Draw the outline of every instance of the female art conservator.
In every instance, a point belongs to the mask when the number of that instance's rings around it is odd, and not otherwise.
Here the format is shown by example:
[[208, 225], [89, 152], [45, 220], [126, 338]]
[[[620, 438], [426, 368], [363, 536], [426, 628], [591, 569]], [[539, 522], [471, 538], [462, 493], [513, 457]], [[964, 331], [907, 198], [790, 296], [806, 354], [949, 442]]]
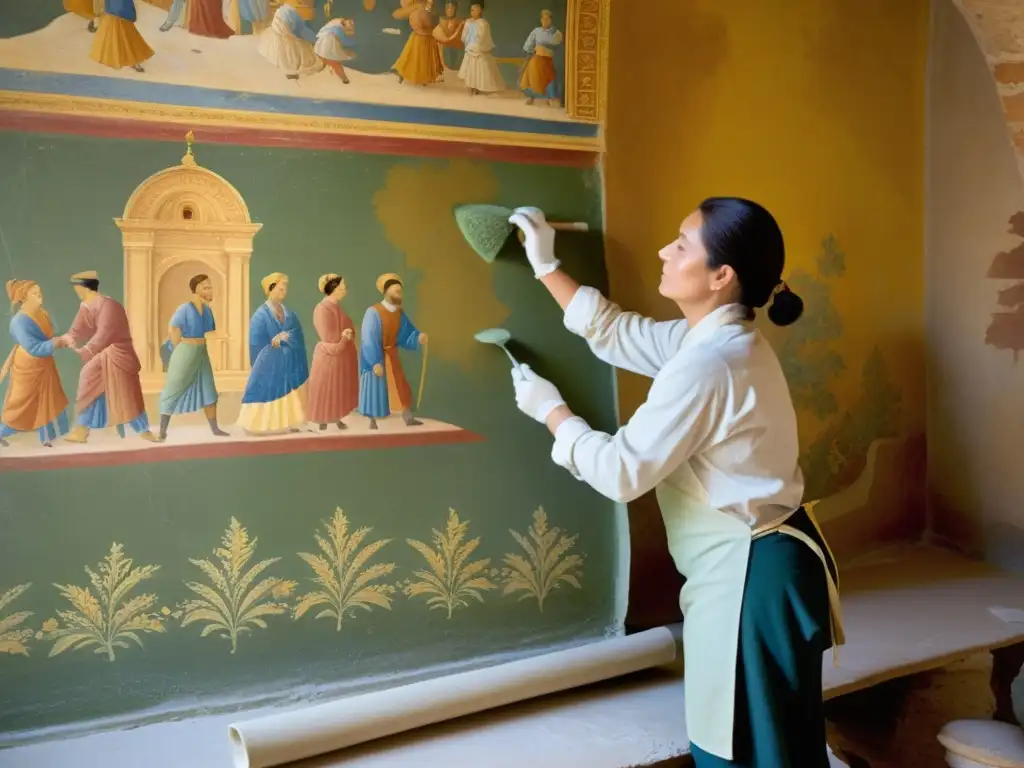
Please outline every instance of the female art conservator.
[[359, 405], [359, 380], [357, 347], [354, 342], [354, 325], [349, 315], [341, 309], [340, 303], [347, 293], [347, 286], [342, 276], [335, 274], [326, 274], [319, 279], [318, 288], [325, 295], [314, 310], [313, 323], [320, 340], [314, 350], [309, 382], [309, 395], [308, 420], [317, 424], [324, 431], [329, 423], [335, 423], [339, 429], [347, 428], [342, 420]]
[[66, 409], [69, 401], [62, 387], [53, 355], [54, 349], [68, 345], [65, 337], [56, 337], [50, 316], [43, 307], [43, 295], [40, 287], [31, 280], [8, 280], [5, 287], [13, 309], [17, 309], [10, 323], [10, 333], [16, 343], [0, 371], [0, 380], [10, 377], [0, 414], [0, 445], [7, 446], [6, 438], [15, 433], [37, 430], [42, 444], [52, 448], [52, 441], [68, 432], [69, 424]]
[[98, 31], [91, 50], [90, 57], [99, 63], [114, 69], [129, 67], [143, 73], [142, 63], [153, 56], [154, 52], [146, 42], [136, 28], [137, 14], [135, 0], [104, 0], [104, 12], [99, 22]]
[[756, 310], [771, 302], [767, 317], [780, 326], [797, 321], [804, 304], [783, 284], [784, 242], [778, 223], [764, 207], [741, 198], [709, 198], [683, 220], [675, 238], [660, 251], [660, 294], [677, 304], [685, 319], [660, 323], [623, 310], [561, 270], [554, 254], [554, 232], [538, 209], [519, 209], [511, 220], [526, 233], [526, 251], [536, 275], [564, 310], [564, 326], [584, 338], [599, 359], [653, 379], [646, 401], [615, 435], [599, 432], [571, 412], [555, 386], [525, 367], [513, 373], [517, 405], [555, 434], [551, 459], [610, 499], [625, 503], [655, 489], [665, 525], [670, 552], [686, 581], [681, 594], [686, 688], [686, 724], [697, 767], [828, 768], [822, 685], [822, 653], [843, 643], [835, 563], [811, 514], [804, 506], [796, 415], [782, 367], [768, 342], [751, 323]]
[[262, 286], [268, 300], [256, 310], [250, 321], [250, 355], [251, 371], [243, 394], [238, 425], [248, 432], [255, 434], [271, 434], [298, 431], [307, 421], [307, 385], [309, 374], [303, 331], [297, 315], [283, 305], [288, 289], [288, 276], [276, 271], [263, 278]]

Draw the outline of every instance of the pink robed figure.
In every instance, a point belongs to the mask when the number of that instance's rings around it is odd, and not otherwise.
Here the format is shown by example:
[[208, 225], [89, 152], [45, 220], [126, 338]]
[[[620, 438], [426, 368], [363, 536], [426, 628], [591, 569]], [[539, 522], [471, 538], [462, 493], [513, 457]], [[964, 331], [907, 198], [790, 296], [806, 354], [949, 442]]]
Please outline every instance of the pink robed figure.
[[342, 420], [358, 406], [359, 382], [357, 349], [354, 343], [354, 325], [348, 314], [341, 309], [340, 303], [348, 291], [344, 279], [337, 275], [329, 274], [321, 277], [318, 286], [324, 297], [314, 309], [313, 324], [320, 340], [314, 350], [309, 381], [308, 418], [323, 430], [331, 423], [336, 423], [339, 429], [347, 428]]
[[150, 430], [139, 375], [142, 366], [134, 349], [126, 311], [119, 302], [98, 292], [99, 282], [93, 272], [73, 276], [72, 282], [82, 303], [66, 336], [71, 346], [83, 362], [76, 395], [77, 425], [66, 439], [71, 442], [86, 442], [90, 430], [114, 425], [123, 438], [125, 423], [143, 438], [152, 441], [157, 440]]

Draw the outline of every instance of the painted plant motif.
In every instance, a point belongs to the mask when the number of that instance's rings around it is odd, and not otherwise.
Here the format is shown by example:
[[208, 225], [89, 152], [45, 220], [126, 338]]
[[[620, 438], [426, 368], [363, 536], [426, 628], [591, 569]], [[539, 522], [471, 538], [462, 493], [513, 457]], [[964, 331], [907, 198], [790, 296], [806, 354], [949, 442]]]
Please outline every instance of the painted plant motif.
[[1013, 281], [1011, 285], [999, 291], [996, 300], [1000, 311], [993, 312], [991, 322], [986, 330], [985, 344], [1000, 350], [1010, 350], [1016, 364], [1021, 350], [1024, 349], [1024, 210], [1014, 214], [1010, 219], [1008, 232], [1020, 240], [1014, 247], [999, 253], [994, 257], [986, 276], [993, 279]]
[[808, 410], [819, 419], [824, 419], [838, 412], [838, 403], [831, 387], [832, 382], [847, 369], [843, 358], [831, 345], [842, 337], [843, 329], [842, 319], [831, 298], [830, 280], [844, 277], [846, 268], [846, 256], [832, 234], [822, 240], [822, 249], [817, 259], [817, 276], [797, 269], [787, 281], [793, 290], [804, 299], [805, 310], [800, 322], [788, 328], [775, 347], [789, 383], [794, 403], [799, 408]]
[[78, 650], [94, 646], [95, 654], [106, 653], [109, 661], [115, 661], [115, 648], [128, 649], [130, 640], [143, 648], [140, 633], [161, 633], [166, 630], [161, 618], [149, 610], [158, 602], [155, 594], [146, 593], [129, 598], [129, 593], [142, 582], [150, 578], [161, 568], [157, 564], [132, 568], [133, 560], [124, 556], [122, 545], [115, 542], [95, 572], [86, 565], [85, 569], [93, 588], [70, 585], [54, 584], [72, 606], [72, 611], [58, 611], [59, 623], [47, 634], [47, 638], [55, 641], [48, 656], [52, 657], [68, 650]]
[[292, 594], [297, 583], [277, 577], [267, 577], [257, 582], [256, 578], [281, 558], [268, 558], [248, 567], [257, 547], [258, 538], [250, 538], [247, 530], [233, 516], [221, 539], [221, 547], [214, 549], [215, 559], [190, 559], [206, 576], [210, 583], [186, 582], [187, 587], [199, 597], [188, 601], [180, 606], [182, 628], [194, 623], [205, 623], [201, 637], [213, 634], [230, 641], [232, 654], [236, 653], [239, 636], [256, 628], [267, 629], [265, 617], [288, 613], [289, 606], [281, 600]]
[[13, 587], [0, 595], [0, 653], [17, 654], [27, 656], [29, 655], [26, 643], [32, 636], [32, 630], [25, 628], [19, 628], [28, 617], [33, 616], [32, 612], [22, 611], [3, 616], [2, 611], [24, 593], [31, 586], [30, 582]]
[[890, 375], [886, 361], [879, 347], [875, 346], [862, 367], [860, 395], [856, 401], [822, 431], [801, 456], [800, 462], [805, 471], [806, 481], [805, 498], [819, 499], [837, 492], [857, 478], [863, 470], [870, 445], [876, 439], [893, 436], [899, 431], [902, 414], [902, 392]]
[[512, 536], [526, 554], [510, 553], [504, 556], [505, 568], [499, 573], [504, 585], [503, 595], [507, 595], [522, 592], [519, 599], [535, 599], [542, 613], [545, 601], [553, 590], [560, 588], [563, 583], [581, 589], [580, 579], [582, 575], [583, 555], [567, 553], [575, 546], [578, 537], [563, 535], [559, 527], [549, 527], [546, 511], [541, 506], [533, 514], [533, 524], [526, 536], [510, 529]]
[[341, 631], [344, 617], [355, 618], [355, 609], [371, 610], [375, 606], [390, 610], [395, 587], [390, 584], [374, 583], [395, 571], [395, 563], [367, 564], [392, 539], [381, 539], [362, 546], [372, 528], [362, 527], [350, 533], [348, 519], [342, 510], [338, 507], [330, 521], [324, 521], [325, 537], [316, 532], [315, 537], [320, 554], [298, 553], [314, 572], [313, 582], [319, 587], [302, 596], [294, 608], [293, 617], [298, 619], [312, 609], [323, 606], [314, 618], [328, 618], [336, 620], [336, 630]]
[[483, 603], [483, 592], [497, 587], [486, 575], [490, 562], [489, 558], [470, 561], [470, 557], [480, 544], [480, 537], [466, 540], [469, 521], [461, 522], [455, 509], [449, 509], [447, 523], [444, 532], [432, 528], [433, 547], [419, 540], [407, 539], [407, 543], [424, 557], [429, 568], [413, 572], [418, 581], [406, 582], [401, 589], [408, 597], [427, 596], [427, 605], [432, 609], [445, 610], [449, 619], [457, 608], [468, 607], [472, 599]]

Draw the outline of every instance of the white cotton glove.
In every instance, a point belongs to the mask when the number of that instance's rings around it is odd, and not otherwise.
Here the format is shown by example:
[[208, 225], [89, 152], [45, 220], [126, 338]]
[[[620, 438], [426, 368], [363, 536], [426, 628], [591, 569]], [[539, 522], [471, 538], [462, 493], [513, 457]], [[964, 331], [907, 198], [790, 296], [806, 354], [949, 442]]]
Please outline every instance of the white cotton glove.
[[544, 423], [551, 411], [565, 403], [557, 387], [549, 381], [535, 374], [528, 364], [521, 364], [518, 368], [512, 370], [517, 406], [524, 413], [539, 422]]
[[520, 207], [515, 210], [508, 221], [521, 229], [525, 236], [525, 241], [524, 245], [527, 257], [534, 271], [535, 277], [541, 278], [555, 271], [561, 264], [555, 256], [554, 249], [555, 230], [546, 221], [544, 213], [536, 207]]

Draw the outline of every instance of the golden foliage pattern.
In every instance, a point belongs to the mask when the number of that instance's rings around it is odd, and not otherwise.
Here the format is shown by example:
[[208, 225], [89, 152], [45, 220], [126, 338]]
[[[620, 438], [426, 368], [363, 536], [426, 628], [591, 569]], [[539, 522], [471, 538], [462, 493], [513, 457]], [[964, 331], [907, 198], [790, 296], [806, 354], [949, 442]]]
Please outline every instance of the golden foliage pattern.
[[[204, 623], [200, 636], [216, 635], [229, 641], [234, 655], [241, 634], [267, 628], [266, 617], [291, 613], [295, 621], [316, 608], [315, 618], [333, 619], [339, 632], [346, 617], [355, 618], [357, 610], [392, 609], [393, 597], [399, 589], [409, 598], [424, 597], [430, 610], [442, 610], [450, 620], [456, 610], [484, 600], [484, 594], [503, 585], [502, 595], [536, 600], [541, 613], [552, 591], [566, 584], [580, 590], [584, 555], [571, 552], [579, 537], [566, 535], [557, 527], [550, 527], [543, 506], [533, 513], [533, 524], [525, 534], [509, 530], [522, 552], [505, 554], [502, 568], [490, 568], [490, 558], [471, 559], [481, 545], [481, 537], [468, 538], [469, 523], [450, 508], [444, 530], [432, 529], [431, 543], [407, 538], [407, 544], [422, 556], [426, 564], [396, 586], [382, 581], [396, 570], [395, 562], [369, 563], [392, 539], [367, 540], [373, 528], [364, 526], [354, 530], [340, 507], [314, 536], [319, 552], [297, 554], [312, 570], [315, 587], [289, 605], [298, 583], [264, 573], [282, 558], [266, 558], [251, 565], [259, 541], [233, 516], [210, 559], [189, 559], [207, 579], [184, 582], [196, 596], [179, 604], [176, 611], [163, 607], [162, 616], [180, 620], [180, 627]], [[0, 594], [0, 653], [29, 656], [29, 639], [54, 641], [49, 656], [90, 647], [113, 663], [117, 650], [143, 645], [140, 634], [165, 632], [164, 618], [152, 611], [157, 602], [156, 594], [129, 594], [161, 568], [157, 564], [135, 567], [116, 541], [95, 571], [86, 565], [89, 586], [53, 584], [72, 607], [43, 622], [38, 632], [21, 626], [33, 613], [27, 610], [3, 615], [4, 610], [32, 586], [25, 582]]]
[[315, 618], [332, 618], [336, 620], [336, 629], [340, 632], [345, 615], [354, 618], [357, 607], [369, 611], [375, 606], [390, 610], [395, 587], [389, 584], [372, 583], [390, 574], [395, 568], [395, 563], [380, 563], [368, 566], [368, 561], [392, 540], [382, 538], [359, 549], [372, 529], [366, 526], [349, 533], [349, 522], [343, 511], [338, 507], [330, 521], [324, 521], [325, 536], [314, 534], [321, 554], [298, 553], [314, 572], [313, 582], [320, 587], [302, 596], [294, 609], [293, 615], [296, 620], [315, 607], [326, 606], [316, 614]]
[[480, 544], [480, 537], [465, 541], [470, 521], [460, 522], [457, 512], [450, 508], [444, 533], [432, 528], [433, 548], [419, 540], [407, 539], [407, 543], [424, 557], [427, 563], [428, 569], [415, 571], [414, 575], [418, 580], [405, 583], [402, 590], [408, 597], [427, 596], [427, 605], [432, 609], [446, 610], [449, 620], [456, 608], [467, 607], [472, 599], [483, 603], [482, 592], [497, 588], [485, 575], [491, 560], [483, 559], [470, 562], [469, 558]]
[[539, 610], [543, 612], [545, 600], [553, 590], [557, 589], [564, 583], [581, 590], [580, 580], [582, 573], [583, 555], [566, 553], [575, 546], [578, 536], [564, 536], [558, 527], [548, 527], [546, 511], [542, 507], [533, 512], [534, 523], [526, 536], [510, 529], [512, 536], [526, 554], [525, 559], [521, 554], [512, 553], [506, 554], [503, 560], [506, 566], [501, 572], [501, 578], [504, 583], [503, 594], [508, 595], [521, 592], [520, 600], [533, 598], [537, 600]]
[[124, 556], [122, 545], [115, 542], [104, 560], [100, 562], [97, 572], [86, 566], [92, 587], [54, 584], [74, 610], [57, 612], [61, 622], [46, 635], [55, 642], [49, 653], [50, 658], [71, 649], [77, 650], [95, 646], [94, 653], [106, 653], [109, 661], [115, 661], [115, 648], [128, 649], [130, 640], [143, 648], [139, 633], [164, 632], [164, 625], [158, 615], [149, 612], [157, 600], [156, 595], [146, 593], [129, 598], [129, 593], [142, 582], [152, 577], [160, 567], [151, 565], [132, 568], [132, 559]]
[[257, 577], [281, 558], [265, 559], [246, 569], [255, 552], [258, 538], [250, 539], [247, 530], [233, 516], [221, 539], [221, 547], [215, 549], [216, 562], [209, 559], [190, 559], [206, 576], [210, 583], [186, 582], [186, 586], [199, 597], [188, 601], [180, 606], [182, 628], [197, 622], [206, 623], [199, 636], [204, 637], [213, 634], [230, 641], [232, 654], [236, 653], [239, 634], [252, 631], [254, 627], [266, 629], [265, 617], [287, 613], [289, 606], [276, 600], [289, 596], [297, 584], [277, 577], [268, 577], [256, 582]]
[[[26, 643], [33, 635], [32, 630], [25, 628], [19, 628], [28, 617], [33, 616], [32, 612], [23, 611], [4, 616], [0, 615], [0, 653], [17, 654], [27, 656], [29, 655]], [[30, 582], [13, 587], [0, 595], [0, 612], [7, 606], [14, 601], [30, 587]]]

